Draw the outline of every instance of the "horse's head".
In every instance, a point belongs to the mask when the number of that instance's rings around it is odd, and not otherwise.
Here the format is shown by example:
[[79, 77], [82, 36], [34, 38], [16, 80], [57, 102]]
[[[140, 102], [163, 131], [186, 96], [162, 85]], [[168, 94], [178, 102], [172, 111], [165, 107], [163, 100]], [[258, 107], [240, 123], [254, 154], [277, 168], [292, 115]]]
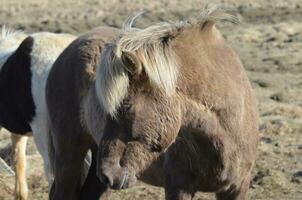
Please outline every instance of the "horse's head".
[[[127, 187], [131, 185], [136, 181], [136, 177], [150, 165], [167, 147], [174, 139], [178, 131], [180, 124], [180, 108], [177, 100], [175, 91], [178, 72], [178, 68], [175, 57], [170, 46], [169, 41], [165, 41], [160, 35], [166, 35], [167, 30], [156, 30], [153, 26], [151, 30], [128, 30], [111, 44], [107, 45], [99, 67], [97, 73], [96, 87], [98, 98], [103, 108], [109, 115], [102, 140], [100, 145], [99, 174], [102, 180], [114, 188], [118, 189]], [[155, 33], [159, 35], [154, 35], [148, 31]]]
[[121, 105], [115, 119], [108, 117], [103, 138], [100, 144], [98, 173], [100, 178], [114, 189], [126, 188], [132, 186], [135, 182], [137, 177], [155, 161], [164, 150], [170, 145], [177, 135], [180, 125], [180, 110], [178, 102], [172, 99], [153, 93], [139, 92], [128, 98], [126, 103]]
[[102, 181], [106, 183], [111, 187], [115, 189], [126, 188], [132, 186], [140, 175], [158, 158], [160, 154], [164, 152], [175, 139], [180, 129], [182, 117], [181, 98], [176, 91], [177, 83], [181, 68], [178, 64], [178, 57], [175, 52], [175, 41], [181, 39], [183, 34], [190, 30], [198, 31], [209, 28], [208, 26], [212, 26], [214, 21], [221, 17], [221, 11], [217, 10], [212, 10], [211, 12], [207, 11], [200, 20], [194, 20], [185, 22], [169, 23], [162, 23], [143, 29], [137, 29], [131, 28], [132, 19], [129, 24], [118, 38], [105, 47], [97, 72], [96, 79], [96, 90], [99, 102], [103, 109], [107, 112], [108, 116], [102, 140], [100, 144], [98, 166], [98, 174]]
[[[97, 87], [98, 98], [102, 106], [109, 115], [102, 140], [100, 146], [99, 174], [102, 180], [112, 187], [118, 189], [128, 187], [134, 184], [138, 175], [152, 163], [167, 147], [174, 139], [178, 131], [180, 124], [180, 108], [177, 100], [175, 91], [178, 69], [174, 56], [168, 43], [149, 41], [136, 32], [128, 32], [123, 35], [112, 44], [107, 46], [105, 52], [98, 70]], [[141, 34], [148, 36], [142, 30]]]

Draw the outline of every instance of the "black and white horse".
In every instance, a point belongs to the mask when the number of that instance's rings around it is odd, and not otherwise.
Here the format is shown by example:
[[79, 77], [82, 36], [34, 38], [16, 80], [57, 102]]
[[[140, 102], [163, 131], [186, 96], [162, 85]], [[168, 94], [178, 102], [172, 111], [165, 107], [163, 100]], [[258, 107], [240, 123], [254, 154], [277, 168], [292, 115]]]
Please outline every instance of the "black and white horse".
[[50, 167], [48, 151], [48, 134], [49, 130], [48, 121], [48, 112], [46, 107], [45, 94], [45, 86], [49, 71], [56, 59], [66, 46], [74, 40], [76, 37], [68, 34], [57, 34], [45, 32], [37, 33], [29, 35], [20, 31], [12, 31], [2, 26], [2, 33], [0, 36], [0, 125], [12, 133], [12, 137], [14, 157], [14, 165], [16, 173], [15, 192], [15, 199], [24, 200], [28, 199], [28, 189], [25, 170], [26, 168], [26, 146], [28, 135], [33, 135], [38, 151], [42, 155], [44, 162], [44, 168], [48, 181], [52, 182], [52, 173]]

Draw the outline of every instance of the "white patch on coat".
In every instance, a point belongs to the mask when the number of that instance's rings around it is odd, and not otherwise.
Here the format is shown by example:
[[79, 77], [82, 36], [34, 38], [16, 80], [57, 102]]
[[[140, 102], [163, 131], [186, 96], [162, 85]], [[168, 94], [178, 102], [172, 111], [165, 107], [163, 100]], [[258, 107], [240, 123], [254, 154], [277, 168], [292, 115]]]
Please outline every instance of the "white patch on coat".
[[33, 132], [33, 136], [38, 150], [42, 156], [44, 161], [44, 167], [46, 175], [48, 179], [49, 183], [51, 183], [53, 178], [48, 152], [49, 139], [48, 137], [50, 129], [48, 124], [49, 120], [47, 107], [46, 103], [45, 92], [46, 82], [49, 72], [55, 61], [60, 54], [75, 38], [74, 36], [66, 34], [58, 34], [43, 32], [30, 35], [34, 38], [34, 40], [31, 55], [31, 67], [32, 79], [31, 86], [32, 94], [35, 106], [35, 116], [30, 124]]

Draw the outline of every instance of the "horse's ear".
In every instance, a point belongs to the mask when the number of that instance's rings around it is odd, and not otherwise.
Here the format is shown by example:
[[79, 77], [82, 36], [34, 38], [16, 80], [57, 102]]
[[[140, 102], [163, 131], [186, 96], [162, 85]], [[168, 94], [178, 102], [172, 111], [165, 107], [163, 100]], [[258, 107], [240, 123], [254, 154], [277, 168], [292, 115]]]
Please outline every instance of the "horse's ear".
[[123, 51], [121, 55], [121, 60], [126, 69], [129, 73], [133, 75], [137, 75], [141, 74], [142, 70], [141, 62], [139, 60], [136, 55], [131, 52], [127, 51]]

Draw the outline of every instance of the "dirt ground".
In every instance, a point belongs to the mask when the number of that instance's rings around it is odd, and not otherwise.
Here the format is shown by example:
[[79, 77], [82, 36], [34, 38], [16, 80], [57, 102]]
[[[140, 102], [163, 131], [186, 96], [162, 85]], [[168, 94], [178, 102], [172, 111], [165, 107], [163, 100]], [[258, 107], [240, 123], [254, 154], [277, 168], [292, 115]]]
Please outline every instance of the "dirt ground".
[[[239, 26], [228, 24], [220, 26], [220, 30], [240, 55], [258, 97], [260, 114], [260, 129], [261, 139], [259, 146], [258, 157], [249, 192], [250, 199], [275, 200], [302, 200], [302, 19], [302, 0], [214, 0], [213, 2], [225, 2], [234, 7], [242, 22]], [[150, 11], [137, 21], [137, 26], [143, 27], [151, 23], [166, 20], [177, 20], [198, 12], [204, 1], [200, 0], [172, 0], [168, 1], [162, 0], [92, 0], [88, 1], [72, 0], [53, 0], [49, 1], [33, 0], [0, 0], [0, 25], [5, 24], [11, 27], [29, 32], [45, 31], [74, 33], [78, 35], [90, 29], [100, 25], [108, 25], [120, 27], [127, 17], [141, 10]], [[28, 150], [28, 177], [30, 192], [30, 199], [36, 200], [47, 199], [47, 184], [43, 175], [42, 162], [31, 140]], [[164, 199], [163, 189], [141, 184], [135, 188], [113, 193], [112, 200], [133, 200], [144, 199], [151, 200]], [[0, 200], [13, 200], [14, 177], [0, 174]], [[0, 156], [9, 163], [10, 149], [10, 135], [4, 131], [0, 136]], [[198, 199], [215, 199], [211, 194], [198, 194]]]

